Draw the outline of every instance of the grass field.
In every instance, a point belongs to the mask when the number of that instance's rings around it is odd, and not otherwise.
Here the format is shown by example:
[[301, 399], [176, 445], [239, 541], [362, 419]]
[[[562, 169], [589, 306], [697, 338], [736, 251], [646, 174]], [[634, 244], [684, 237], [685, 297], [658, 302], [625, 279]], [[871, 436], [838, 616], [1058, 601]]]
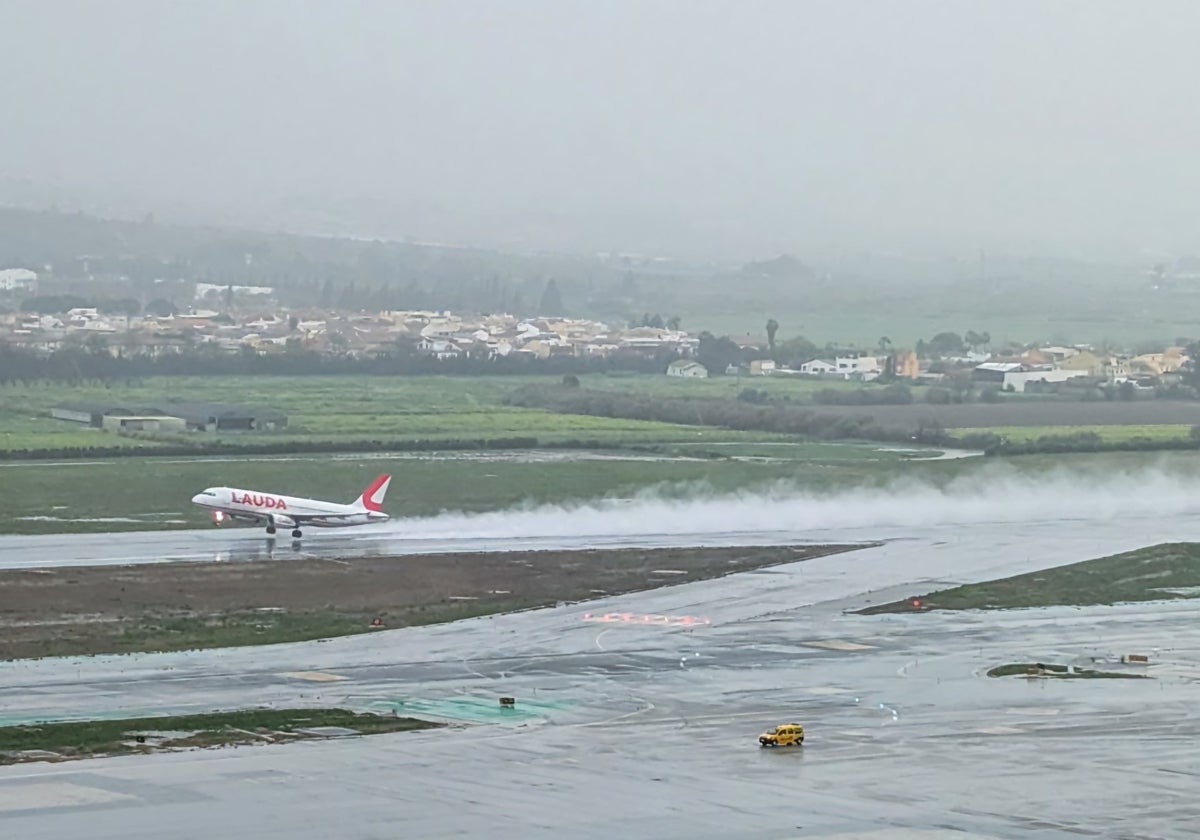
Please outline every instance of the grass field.
[[[79, 385], [40, 384], [0, 388], [0, 450], [103, 446], [136, 446], [152, 449], [156, 443], [124, 437], [49, 417], [51, 408], [62, 402], [122, 402], [149, 404], [178, 399], [236, 403], [277, 408], [289, 416], [288, 428], [274, 432], [206, 434], [194, 433], [170, 438], [170, 442], [222, 441], [232, 443], [311, 441], [433, 440], [535, 437], [543, 444], [581, 439], [619, 445], [693, 439], [696, 428], [656, 422], [567, 415], [502, 405], [503, 396], [520, 385], [559, 382], [561, 377], [363, 377], [246, 377], [166, 377], [149, 379], [139, 384]], [[804, 401], [818, 387], [862, 387], [849, 383], [819, 383], [795, 379], [741, 378], [685, 380], [664, 376], [593, 376], [582, 377], [588, 387], [656, 394], [732, 397], [749, 385]], [[782, 439], [763, 434], [715, 431], [708, 434], [727, 440]]]
[[988, 610], [1054, 606], [1087, 606], [1200, 597], [1200, 543], [1164, 544], [1106, 557], [983, 583], [966, 585], [921, 596], [922, 605], [918, 609], [908, 600], [870, 607], [859, 611], [864, 614], [944, 610]]
[[[581, 386], [592, 389], [668, 397], [736, 398], [743, 389], [752, 388], [778, 399], [787, 398], [797, 402], [811, 402], [812, 393], [823, 390], [857, 390], [866, 387], [880, 387], [843, 380], [826, 380], [790, 375], [750, 376], [717, 376], [699, 379], [646, 375], [623, 376], [619, 375], [590, 375], [580, 377]], [[920, 394], [925, 388], [917, 386], [914, 391]]]
[[[703, 441], [744, 442], [796, 440], [782, 436], [645, 421], [563, 414], [504, 405], [503, 397], [522, 384], [559, 382], [556, 376], [451, 377], [439, 376], [388, 377], [161, 377], [134, 384], [64, 386], [46, 383], [0, 388], [0, 451], [81, 447], [138, 447], [151, 451], [161, 444], [194, 444], [217, 441], [229, 444], [395, 443], [530, 438], [542, 445], [585, 443], [614, 447]], [[1013, 399], [997, 404], [932, 405], [922, 402], [918, 387], [914, 404], [875, 406], [818, 406], [819, 413], [841, 416], [871, 415], [884, 425], [915, 426], [923, 420], [935, 420], [956, 434], [991, 430], [1015, 442], [1043, 436], [1095, 430], [1105, 442], [1144, 437], [1162, 441], [1186, 437], [1192, 425], [1200, 423], [1200, 404], [1170, 400], [1092, 403]], [[274, 432], [188, 433], [151, 440], [130, 438], [50, 418], [50, 408], [64, 401], [163, 403], [175, 398], [275, 407], [289, 415], [288, 428]], [[817, 389], [862, 389], [862, 384], [787, 377], [719, 377], [691, 380], [655, 375], [594, 375], [580, 377], [586, 388], [659, 396], [687, 396], [734, 399], [747, 386], [805, 405]]]
[[821, 406], [821, 413], [840, 416], [870, 414], [880, 423], [913, 426], [922, 420], [936, 420], [945, 428], [962, 432], [1011, 427], [1060, 430], [1065, 427], [1094, 426], [1121, 426], [1142, 428], [1166, 425], [1175, 426], [1200, 424], [1200, 401], [1162, 399], [1130, 401], [1061, 401], [1023, 397], [1005, 400], [994, 404], [981, 402], [939, 405], [916, 402], [904, 405], [860, 406]]
[[[896, 475], [915, 453], [884, 450], [870, 445], [800, 444], [777, 446], [738, 444], [729, 449], [713, 442], [669, 445], [663, 454], [604, 452], [528, 452], [389, 455], [311, 455], [278, 457], [144, 458], [136, 457], [85, 461], [0, 463], [4, 503], [0, 508], [0, 533], [51, 533], [210, 527], [206, 514], [190, 504], [190, 497], [206, 486], [229, 486], [351, 502], [378, 472], [389, 472], [395, 476], [384, 508], [394, 517], [430, 516], [447, 511], [486, 511], [542, 502], [564, 503], [612, 497], [627, 498], [652, 487], [665, 496], [684, 496], [765, 486], [783, 479], [817, 490], [874, 482]], [[954, 461], [928, 463], [931, 471], [948, 468]], [[695, 442], [698, 430], [689, 428]]]
[[1148, 675], [1136, 673], [1111, 672], [1071, 667], [1064, 665], [1041, 663], [1011, 663], [994, 667], [987, 672], [988, 677], [1021, 676], [1034, 676], [1058, 679], [1145, 679]]
[[952, 435], [991, 432], [1010, 442], [1025, 442], [1048, 436], [1059, 436], [1086, 433], [1096, 434], [1103, 442], [1123, 442], [1139, 438], [1161, 441], [1189, 439], [1191, 426], [1184, 424], [1131, 425], [1059, 425], [1037, 426], [1001, 426], [985, 428], [963, 428], [946, 430]]
[[64, 760], [90, 757], [153, 752], [157, 750], [223, 746], [235, 744], [276, 743], [321, 737], [304, 731], [313, 727], [344, 727], [365, 735], [433, 728], [441, 725], [433, 722], [332, 708], [261, 709], [203, 714], [45, 723], [0, 727], [0, 765], [32, 760]]
[[1163, 454], [1136, 452], [1020, 455], [1011, 457], [939, 459], [936, 450], [903, 450], [867, 444], [692, 441], [656, 444], [651, 451], [583, 450], [269, 456], [227, 456], [207, 458], [137, 457], [90, 460], [0, 463], [0, 533], [34, 534], [213, 527], [204, 512], [190, 504], [191, 495], [208, 486], [221, 485], [350, 502], [381, 471], [395, 476], [384, 509], [395, 518], [519, 509], [543, 503], [573, 505], [604, 499], [662, 498], [688, 500], [729, 493], [770, 493], [780, 488], [819, 496], [882, 487], [926, 488], [933, 493], [959, 482], [957, 493], [983, 493], [1014, 480], [1032, 488], [1041, 479], [1080, 488], [1121, 479], [1137, 483], [1138, 475], [1189, 480], [1200, 470], [1200, 452], [1190, 450]]

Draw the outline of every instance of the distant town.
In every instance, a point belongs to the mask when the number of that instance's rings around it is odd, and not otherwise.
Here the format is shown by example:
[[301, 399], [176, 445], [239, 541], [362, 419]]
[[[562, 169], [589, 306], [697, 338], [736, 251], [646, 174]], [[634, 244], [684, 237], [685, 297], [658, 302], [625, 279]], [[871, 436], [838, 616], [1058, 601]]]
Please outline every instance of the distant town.
[[678, 319], [646, 314], [639, 323], [614, 324], [582, 318], [425, 310], [346, 311], [330, 308], [281, 306], [268, 286], [221, 286], [196, 282], [191, 303], [181, 308], [162, 298], [142, 306], [137, 300], [118, 300], [106, 306], [70, 306], [68, 296], [38, 296], [38, 273], [27, 269], [0, 270], [0, 291], [17, 304], [15, 311], [0, 315], [0, 342], [44, 357], [71, 348], [123, 358], [158, 357], [173, 354], [248, 354], [266, 356], [304, 351], [333, 357], [414, 356], [437, 362], [507, 358], [548, 359], [637, 359], [642, 370], [655, 359], [662, 374], [683, 379], [722, 376], [790, 376], [868, 382], [879, 380], [951, 385], [1012, 393], [1051, 392], [1076, 395], [1103, 387], [1123, 387], [1125, 396], [1181, 386], [1194, 368], [1190, 348], [1182, 344], [1139, 353], [1090, 346], [1014, 345], [993, 348], [988, 334], [943, 332], [910, 348], [894, 348], [886, 337], [874, 348], [819, 348], [802, 338], [776, 342], [777, 324], [768, 321], [763, 335], [716, 336], [681, 329]]

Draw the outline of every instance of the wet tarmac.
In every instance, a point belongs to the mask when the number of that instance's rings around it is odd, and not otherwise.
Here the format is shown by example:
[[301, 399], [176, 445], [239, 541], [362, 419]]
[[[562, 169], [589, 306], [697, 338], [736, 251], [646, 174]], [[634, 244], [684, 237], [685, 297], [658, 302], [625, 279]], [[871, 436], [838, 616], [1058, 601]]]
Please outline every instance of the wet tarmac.
[[0, 569], [125, 565], [186, 562], [234, 562], [312, 558], [340, 558], [481, 552], [638, 547], [804, 544], [834, 541], [834, 532], [804, 532], [784, 528], [777, 532], [718, 530], [694, 535], [645, 532], [616, 536], [605, 534], [460, 536], [445, 534], [409, 534], [398, 528], [364, 527], [308, 532], [299, 541], [286, 536], [269, 537], [257, 529], [213, 529], [84, 534], [0, 536]]
[[[1200, 521], [1136, 520], [839, 530], [834, 535], [804, 533], [805, 541], [887, 539], [885, 545], [724, 578], [552, 609], [312, 643], [174, 654], [27, 661], [0, 665], [0, 723], [309, 703], [390, 711], [452, 722], [451, 729], [356, 739], [0, 768], [0, 823], [8, 837], [36, 838], [386, 837], [907, 838], [1158, 838], [1194, 836], [1200, 809], [1200, 705], [1200, 607], [1188, 601], [1103, 608], [859, 616], [847, 610], [965, 581], [988, 579], [1108, 554], [1156, 542], [1192, 539]], [[1154, 680], [1057, 680], [985, 677], [994, 664], [1048, 661], [1146, 673]], [[801, 749], [762, 750], [755, 737], [763, 728], [795, 719], [809, 734]], [[139, 555], [146, 550], [109, 543], [108, 555]], [[1124, 665], [1118, 660], [1130, 652], [1149, 656], [1148, 665]], [[137, 535], [137, 539], [186, 541], [187, 533]], [[678, 535], [647, 535], [641, 542], [688, 543]], [[515, 696], [515, 708], [501, 709], [499, 696]], [[780, 542], [781, 532], [757, 535], [762, 542]]]

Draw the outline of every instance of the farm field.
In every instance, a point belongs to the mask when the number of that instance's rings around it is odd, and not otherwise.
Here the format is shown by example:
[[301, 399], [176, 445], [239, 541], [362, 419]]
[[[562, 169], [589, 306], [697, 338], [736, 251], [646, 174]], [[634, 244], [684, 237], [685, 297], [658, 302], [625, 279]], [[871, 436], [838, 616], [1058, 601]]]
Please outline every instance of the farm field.
[[[582, 387], [596, 390], [617, 391], [631, 394], [670, 397], [725, 398], [734, 399], [745, 389], [750, 388], [767, 394], [773, 399], [789, 399], [796, 402], [812, 402], [813, 393], [823, 390], [857, 390], [865, 388], [878, 388], [883, 386], [843, 380], [823, 379], [787, 374], [775, 374], [767, 376], [718, 376], [694, 379], [651, 375], [622, 376], [618, 375], [591, 375], [579, 377]], [[910, 386], [917, 395], [925, 390], [924, 386]]]
[[350, 501], [381, 471], [395, 476], [384, 508], [394, 517], [432, 516], [444, 512], [479, 512], [540, 503], [574, 504], [604, 498], [628, 498], [643, 492], [678, 498], [769, 486], [782, 480], [814, 491], [878, 481], [899, 474], [906, 466], [945, 470], [956, 461], [913, 463], [914, 456], [937, 456], [938, 450], [895, 450], [864, 444], [797, 444], [741, 450], [741, 444], [718, 456], [690, 445], [664, 453], [619, 451], [527, 451], [342, 455], [319, 454], [275, 457], [237, 456], [203, 458], [139, 457], [53, 462], [12, 462], [0, 464], [4, 503], [0, 508], [0, 533], [54, 533], [211, 527], [207, 514], [190, 504], [191, 495], [208, 486], [233, 486], [291, 495]]
[[[1116, 265], [1032, 265], [1015, 260], [995, 269], [1008, 277], [989, 281], [985, 306], [980, 303], [981, 288], [975, 271], [933, 260], [905, 265], [895, 261], [861, 260], [843, 255], [827, 266], [834, 276], [803, 281], [728, 273], [718, 277], [693, 279], [687, 284], [648, 286], [658, 299], [643, 301], [642, 307], [680, 315], [687, 330], [763, 336], [768, 316], [777, 320], [782, 341], [802, 334], [818, 346], [873, 347], [886, 335], [896, 347], [908, 348], [941, 332], [988, 331], [996, 345], [1011, 341], [1049, 344], [1110, 343], [1133, 346], [1143, 342], [1164, 344], [1195, 333], [1195, 321], [1188, 318], [1196, 299], [1195, 293], [1178, 290], [1148, 294], [1140, 284], [1129, 280], [1138, 270]], [[1094, 293], [1085, 300], [1076, 293], [1085, 284]], [[1042, 305], [1034, 311], [1027, 303], [1035, 295]]]
[[[916, 402], [906, 405], [860, 406], [821, 406], [820, 413], [843, 416], [871, 415], [882, 424], [915, 425], [922, 420], [937, 421], [946, 429], [978, 431], [1016, 427], [1040, 427], [1038, 434], [1054, 433], [1062, 434], [1061, 427], [1130, 426], [1143, 428], [1153, 426], [1190, 426], [1200, 424], [1200, 401], [1162, 400], [1095, 402], [1010, 398], [998, 403], [971, 403], [936, 405]], [[1052, 433], [1045, 427], [1055, 427]]]
[[[1178, 336], [1189, 336], [1195, 332], [1195, 324], [1176, 312], [1131, 318], [1117, 310], [1072, 318], [1067, 322], [1060, 310], [1047, 306], [1045, 315], [983, 313], [966, 307], [941, 307], [933, 296], [922, 300], [928, 310], [921, 312], [887, 307], [864, 312], [860, 306], [848, 306], [841, 312], [812, 317], [810, 301], [791, 305], [779, 299], [762, 300], [760, 311], [772, 311], [780, 324], [781, 341], [801, 334], [820, 346], [830, 343], [843, 347], [873, 348], [881, 336], [888, 336], [897, 347], [912, 349], [918, 340], [927, 339], [949, 329], [960, 333], [969, 329], [990, 332], [994, 344], [1037, 342], [1045, 344], [1108, 343], [1135, 345], [1141, 342], [1169, 344]], [[708, 303], [692, 302], [689, 289], [689, 301], [678, 306], [686, 329], [709, 330], [717, 334], [764, 334], [763, 321], [729, 308], [729, 294], [723, 290]]]
[[[452, 377], [446, 376], [378, 377], [352, 376], [300, 377], [159, 377], [132, 384], [69, 386], [43, 383], [0, 389], [0, 451], [81, 447], [136, 447], [151, 450], [162, 443], [305, 444], [315, 443], [478, 441], [502, 438], [530, 438], [542, 445], [580, 444], [613, 447], [694, 442], [769, 442], [795, 441], [795, 437], [714, 429], [649, 421], [575, 415], [504, 405], [504, 396], [522, 385], [560, 382], [557, 376]], [[915, 403], [904, 405], [814, 405], [821, 414], [874, 418], [884, 425], [918, 425], [922, 420], [935, 421], [954, 432], [995, 431], [1013, 441], [1093, 429], [1106, 440], [1146, 437], [1162, 440], [1185, 437], [1192, 425], [1200, 424], [1200, 402], [1157, 400], [1126, 402], [1074, 402], [1013, 398], [1001, 402], [936, 405], [923, 402], [924, 388], [914, 388]], [[288, 428], [274, 432], [188, 433], [154, 441], [125, 437], [50, 418], [50, 408], [62, 402], [99, 402], [162, 403], [174, 399], [201, 400], [272, 407], [289, 414]], [[584, 388], [657, 396], [734, 399], [744, 387], [764, 391], [772, 398], [810, 404], [813, 391], [829, 388], [843, 390], [877, 386], [793, 377], [720, 377], [692, 380], [656, 375], [593, 375], [579, 377]]]
[[[615, 446], [696, 438], [696, 428], [656, 422], [566, 415], [502, 405], [503, 396], [520, 385], [561, 382], [558, 376], [502, 377], [367, 377], [363, 376], [289, 377], [165, 377], [149, 379], [137, 384], [81, 385], [38, 384], [0, 389], [0, 450], [47, 448], [129, 446], [153, 449], [156, 442], [124, 437], [49, 417], [50, 408], [62, 402], [101, 402], [160, 403], [173, 399], [200, 400], [271, 407], [288, 413], [288, 429], [272, 432], [209, 434], [194, 433], [173, 437], [170, 442], [220, 441], [233, 444], [265, 442], [463, 440], [533, 437], [543, 444], [585, 441]], [[651, 375], [631, 376], [590, 375], [580, 378], [587, 387], [661, 395], [732, 396], [751, 383], [773, 394], [803, 400], [819, 387], [864, 387], [856, 384], [761, 377], [736, 379], [688, 380]], [[714, 431], [705, 434], [726, 440], [783, 439], [762, 434]]]
[[1157, 425], [1072, 425], [1050, 426], [1002, 426], [983, 428], [970, 428], [948, 429], [948, 433], [955, 435], [985, 432], [993, 433], [1010, 442], [1023, 442], [1035, 440], [1044, 436], [1071, 435], [1085, 433], [1096, 434], [1103, 442], [1121, 442], [1139, 438], [1163, 441], [1189, 439], [1191, 426], [1184, 424], [1161, 424]]

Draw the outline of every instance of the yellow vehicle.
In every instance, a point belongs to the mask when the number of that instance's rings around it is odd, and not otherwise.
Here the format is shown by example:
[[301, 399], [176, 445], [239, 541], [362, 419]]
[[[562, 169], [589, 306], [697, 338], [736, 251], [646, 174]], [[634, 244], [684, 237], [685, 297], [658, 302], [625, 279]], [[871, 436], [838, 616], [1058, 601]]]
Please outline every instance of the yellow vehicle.
[[760, 747], [788, 746], [802, 746], [804, 739], [804, 727], [798, 723], [786, 723], [775, 727], [759, 736]]

